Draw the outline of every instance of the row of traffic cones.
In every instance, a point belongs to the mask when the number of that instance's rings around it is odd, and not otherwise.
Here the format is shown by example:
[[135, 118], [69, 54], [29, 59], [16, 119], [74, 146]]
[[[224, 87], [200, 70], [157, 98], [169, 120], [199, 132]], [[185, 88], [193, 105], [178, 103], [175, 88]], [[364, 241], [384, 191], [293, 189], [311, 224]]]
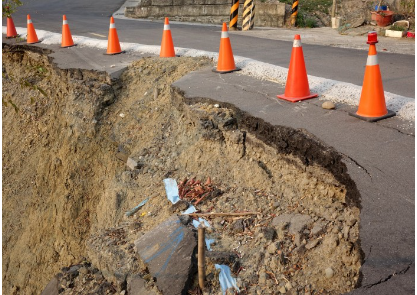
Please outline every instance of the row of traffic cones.
[[[108, 43], [107, 54], [117, 54], [122, 52], [115, 25], [113, 16], [110, 20], [110, 25]], [[66, 16], [67, 15], [63, 15], [62, 35], [61, 46], [64, 48], [71, 47], [76, 45], [73, 40]], [[38, 38], [31, 18], [29, 14], [27, 16], [27, 44], [32, 44], [40, 42]], [[7, 33], [6, 38], [14, 38], [18, 36], [12, 17], [7, 17]]]
[[[377, 54], [376, 50], [377, 36], [377, 32], [370, 32], [368, 36], [368, 43], [370, 45], [360, 101], [358, 111], [349, 115], [372, 122], [395, 116], [395, 112], [387, 110], [379, 65], [377, 59]], [[277, 95], [278, 98], [292, 102], [296, 102], [317, 97], [318, 94], [310, 92], [309, 85], [302, 48], [300, 35], [296, 34], [294, 39], [290, 62], [285, 89], [285, 93], [281, 95]], [[235, 65], [233, 54], [227, 31], [226, 23], [223, 24], [220, 46], [217, 69], [212, 71], [223, 73], [227, 73], [239, 70]]]
[[[370, 32], [368, 36], [368, 44], [370, 45], [360, 101], [358, 111], [349, 115], [354, 116], [367, 121], [375, 121], [390, 117], [395, 116], [394, 112], [387, 110], [381, 76], [376, 51], [377, 36], [376, 32]], [[317, 97], [319, 95], [310, 91], [300, 35], [295, 35], [285, 89], [285, 93], [276, 97], [292, 102], [296, 102]], [[212, 71], [219, 73], [228, 73], [240, 70], [235, 64], [233, 53], [229, 37], [226, 23], [223, 23], [220, 44], [217, 68]], [[164, 27], [161, 45], [160, 57], [175, 57], [175, 51], [168, 18], [165, 18]], [[108, 41], [107, 54], [115, 54], [122, 53], [113, 17], [111, 16]], [[69, 47], [75, 45], [73, 41], [65, 14], [63, 17], [62, 38], [61, 47]], [[27, 43], [30, 44], [39, 42], [30, 15], [27, 15]], [[18, 36], [11, 17], [7, 19], [7, 37], [9, 38]]]

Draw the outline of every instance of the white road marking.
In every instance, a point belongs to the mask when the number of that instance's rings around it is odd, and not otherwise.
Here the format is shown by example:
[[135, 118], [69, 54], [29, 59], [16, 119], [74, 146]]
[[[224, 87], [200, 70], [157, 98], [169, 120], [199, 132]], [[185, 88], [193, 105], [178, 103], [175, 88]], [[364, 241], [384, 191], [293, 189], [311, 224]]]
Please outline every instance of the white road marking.
[[100, 37], [106, 38], [108, 37], [100, 34], [94, 33], [89, 33], [89, 34]]

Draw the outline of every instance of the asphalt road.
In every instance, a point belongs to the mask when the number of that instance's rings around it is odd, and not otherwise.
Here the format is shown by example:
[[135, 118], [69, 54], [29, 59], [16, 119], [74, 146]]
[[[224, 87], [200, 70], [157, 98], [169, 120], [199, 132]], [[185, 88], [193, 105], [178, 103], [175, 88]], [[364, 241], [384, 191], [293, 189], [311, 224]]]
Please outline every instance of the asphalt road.
[[[21, 27], [26, 27], [26, 15], [30, 14], [36, 29], [47, 30], [60, 33], [62, 28], [62, 15], [66, 14], [73, 35], [78, 35], [107, 40], [109, 17], [125, 2], [108, 0], [94, 1], [84, 1], [80, 0], [66, 1], [42, 0], [27, 0], [13, 16], [15, 25]], [[367, 55], [364, 51], [323, 46], [303, 44], [303, 48], [308, 74], [325, 78], [362, 85]], [[415, 98], [415, 60], [414, 56], [399, 54], [378, 52], [379, 60], [385, 91], [409, 97]], [[261, 38], [230, 34], [234, 54], [276, 65], [288, 67], [292, 48], [292, 42], [266, 39]], [[175, 46], [218, 52], [220, 39], [220, 26], [192, 25], [174, 23], [171, 27]], [[160, 45], [163, 25], [161, 21], [143, 21], [120, 19], [116, 19], [116, 25], [120, 41], [152, 45]]]

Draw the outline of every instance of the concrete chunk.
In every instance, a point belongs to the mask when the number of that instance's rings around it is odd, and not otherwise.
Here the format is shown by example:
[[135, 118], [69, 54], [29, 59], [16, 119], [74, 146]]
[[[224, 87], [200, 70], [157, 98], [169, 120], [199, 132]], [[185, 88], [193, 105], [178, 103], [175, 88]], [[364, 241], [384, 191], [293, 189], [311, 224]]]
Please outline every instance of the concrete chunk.
[[135, 241], [136, 251], [147, 265], [151, 275], [156, 278], [156, 284], [159, 290], [164, 294], [181, 294], [186, 291], [190, 282], [190, 275], [193, 271], [193, 254], [197, 245], [195, 234], [192, 229], [187, 227], [182, 224], [177, 216], [173, 216]]

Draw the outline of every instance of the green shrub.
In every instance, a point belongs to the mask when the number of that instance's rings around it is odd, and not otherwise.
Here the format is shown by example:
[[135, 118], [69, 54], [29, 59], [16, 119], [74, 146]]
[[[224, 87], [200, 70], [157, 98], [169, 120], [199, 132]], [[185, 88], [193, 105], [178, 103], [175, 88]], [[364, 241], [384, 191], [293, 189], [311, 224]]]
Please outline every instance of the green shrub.
[[397, 25], [394, 25], [390, 27], [390, 30], [399, 31], [405, 31], [408, 29], [405, 27]]
[[296, 22], [296, 26], [298, 27], [307, 28], [305, 27], [312, 28], [317, 27], [317, 23], [316, 20], [313, 19], [308, 17], [305, 17], [304, 14], [299, 12], [297, 16]]

